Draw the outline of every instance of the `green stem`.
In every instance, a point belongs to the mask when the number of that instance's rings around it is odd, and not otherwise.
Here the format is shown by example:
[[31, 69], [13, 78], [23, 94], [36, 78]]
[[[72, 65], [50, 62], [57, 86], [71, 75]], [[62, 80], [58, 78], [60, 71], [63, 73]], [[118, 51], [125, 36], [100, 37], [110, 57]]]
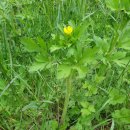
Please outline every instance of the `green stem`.
[[65, 99], [64, 106], [61, 118], [61, 124], [64, 124], [65, 122], [66, 117], [67, 113], [67, 110], [68, 106], [71, 93], [72, 85], [70, 76], [67, 80], [67, 82], [66, 86], [67, 84], [66, 89], [66, 94]]

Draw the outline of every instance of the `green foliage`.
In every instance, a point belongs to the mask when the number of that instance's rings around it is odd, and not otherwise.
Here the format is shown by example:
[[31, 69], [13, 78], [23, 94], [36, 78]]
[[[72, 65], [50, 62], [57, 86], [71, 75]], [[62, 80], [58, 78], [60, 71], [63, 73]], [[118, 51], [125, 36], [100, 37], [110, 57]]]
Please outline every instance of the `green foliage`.
[[[68, 129], [73, 130], [94, 130], [98, 129], [123, 130], [128, 130], [130, 121], [129, 117], [130, 113], [129, 106], [130, 95], [130, 24], [130, 0], [81, 0], [25, 0], [1, 0], [0, 3], [0, 83], [0, 130], [24, 130], [28, 129], [41, 130], [64, 130]], [[69, 34], [65, 33], [64, 27], [71, 26]]]
[[87, 96], [91, 96], [97, 94], [97, 90], [98, 90], [96, 87], [91, 85], [87, 83], [86, 82], [83, 86], [83, 88], [87, 88], [88, 91], [87, 92], [85, 95]]
[[130, 37], [129, 39], [130, 31], [130, 23], [129, 21], [123, 29], [121, 33], [120, 31], [119, 42], [119, 47], [127, 50], [130, 50], [130, 44], [129, 46]]
[[123, 103], [125, 101], [126, 97], [125, 92], [124, 94], [121, 90], [114, 88], [110, 91], [109, 96], [110, 103], [109, 101], [110, 104], [115, 105], [119, 103]]
[[127, 13], [129, 14], [130, 12], [130, 6], [129, 8], [130, 1], [128, 0], [106, 0], [106, 2], [107, 6], [113, 10], [115, 10], [119, 11], [123, 10]]
[[21, 38], [21, 43], [26, 47], [27, 51], [31, 52], [35, 52], [39, 51], [39, 48], [37, 44], [30, 38], [23, 38], [22, 40]]
[[83, 108], [82, 107], [81, 112], [83, 116], [87, 116], [94, 112], [95, 112], [95, 110], [94, 106], [87, 102], [81, 102], [81, 104]]
[[112, 115], [116, 122], [119, 124], [119, 123], [128, 124], [130, 123], [130, 115], [129, 117], [130, 113], [130, 110], [126, 108], [123, 108], [119, 110], [115, 110], [115, 111]]
[[69, 77], [69, 76], [71, 73], [71, 68], [72, 70], [71, 66], [67, 65], [61, 65], [58, 67], [58, 71], [57, 78], [60, 79]]

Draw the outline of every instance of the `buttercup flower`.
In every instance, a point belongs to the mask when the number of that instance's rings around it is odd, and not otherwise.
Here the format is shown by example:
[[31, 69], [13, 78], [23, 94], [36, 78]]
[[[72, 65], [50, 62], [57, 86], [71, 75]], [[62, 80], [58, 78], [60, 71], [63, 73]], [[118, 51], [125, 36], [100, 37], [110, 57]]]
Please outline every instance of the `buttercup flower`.
[[70, 35], [73, 31], [73, 27], [69, 26], [65, 27], [64, 28], [64, 33], [68, 35]]

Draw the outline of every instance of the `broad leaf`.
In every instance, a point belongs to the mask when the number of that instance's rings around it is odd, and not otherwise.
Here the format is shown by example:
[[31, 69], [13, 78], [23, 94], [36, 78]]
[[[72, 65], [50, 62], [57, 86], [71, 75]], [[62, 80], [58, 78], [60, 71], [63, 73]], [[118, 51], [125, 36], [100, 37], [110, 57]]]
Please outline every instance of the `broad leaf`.
[[114, 88], [110, 91], [109, 96], [109, 101], [110, 99], [109, 104], [110, 104], [114, 105], [123, 103], [126, 98], [126, 96], [121, 90]]
[[30, 67], [29, 68], [30, 73], [31, 72], [40, 71], [44, 69], [46, 67], [47, 63], [35, 63]]
[[104, 53], [106, 53], [107, 52], [109, 48], [109, 44], [108, 44], [106, 39], [101, 39], [100, 37], [96, 36], [94, 36], [94, 42], [95, 42], [97, 47], [101, 49], [100, 50]]
[[61, 65], [58, 67], [57, 78], [58, 79], [63, 79], [69, 77], [70, 73], [71, 75], [71, 71], [72, 67], [69, 65]]
[[30, 109], [38, 109], [38, 103], [34, 101], [31, 102], [27, 105], [22, 108], [22, 112], [23, 111]]
[[88, 68], [83, 66], [77, 66], [79, 65], [75, 66], [72, 68], [78, 72], [78, 78], [84, 78], [86, 75], [88, 71]]
[[109, 7], [111, 10], [115, 11], [119, 11], [123, 10], [127, 13], [130, 14], [130, 1], [128, 0], [106, 0], [106, 4], [108, 8]]
[[126, 54], [128, 53], [121, 51], [120, 52], [116, 52], [113, 54], [107, 57], [107, 59], [109, 62], [113, 62], [117, 64], [117, 65], [121, 67], [125, 67], [125, 66], [128, 62], [128, 58], [126, 58]]
[[42, 38], [38, 37], [37, 40], [38, 43], [41, 48], [41, 49], [45, 49], [46, 51], [46, 44], [44, 40]]
[[96, 56], [98, 49], [99, 48], [85, 48], [83, 54], [83, 55], [80, 61], [80, 64], [82, 64], [86, 66], [87, 64], [94, 63], [96, 62], [96, 58], [97, 54]]
[[21, 42], [25, 47], [27, 51], [32, 52], [39, 52], [40, 48], [39, 48], [38, 44], [35, 43], [34, 40], [33, 40], [30, 38], [23, 38], [22, 37]]
[[53, 52], [62, 48], [61, 46], [56, 45], [52, 45], [50, 48], [50, 52]]
[[106, 0], [106, 4], [110, 9], [115, 10], [121, 10], [120, 0]]
[[121, 48], [128, 50], [130, 50], [130, 21], [129, 21], [124, 28], [120, 33], [119, 40], [119, 45], [117, 45]]
[[95, 109], [93, 105], [92, 105], [88, 102], [81, 102], [81, 104], [83, 108], [81, 110], [83, 116], [87, 116], [96, 111], [95, 110]]
[[117, 110], [112, 114], [112, 115], [115, 120], [119, 125], [121, 123], [126, 124], [130, 124], [130, 109], [125, 108], [121, 108], [123, 109]]

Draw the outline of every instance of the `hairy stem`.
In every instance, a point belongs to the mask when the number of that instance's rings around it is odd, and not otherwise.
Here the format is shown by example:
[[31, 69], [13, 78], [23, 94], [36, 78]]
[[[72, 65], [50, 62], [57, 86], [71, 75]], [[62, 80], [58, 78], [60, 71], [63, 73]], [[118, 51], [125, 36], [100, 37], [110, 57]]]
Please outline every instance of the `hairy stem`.
[[71, 81], [71, 77], [70, 76], [67, 80], [67, 82], [66, 86], [67, 84], [66, 89], [66, 94], [65, 99], [64, 106], [61, 118], [61, 124], [64, 124], [65, 122], [66, 117], [67, 113], [67, 110], [68, 106], [71, 93], [72, 85]]

